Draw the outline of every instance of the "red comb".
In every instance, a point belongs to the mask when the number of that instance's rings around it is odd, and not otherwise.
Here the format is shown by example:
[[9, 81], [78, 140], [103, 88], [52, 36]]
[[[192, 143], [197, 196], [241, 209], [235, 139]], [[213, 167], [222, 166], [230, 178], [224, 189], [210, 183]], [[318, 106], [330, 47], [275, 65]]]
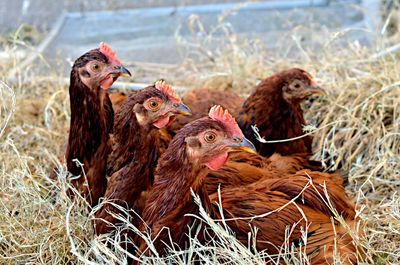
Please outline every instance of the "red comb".
[[174, 102], [179, 103], [181, 102], [181, 100], [176, 94], [171, 85], [167, 84], [164, 80], [159, 80], [155, 82], [154, 86], [159, 90], [168, 96], [169, 99]]
[[111, 48], [109, 45], [103, 42], [101, 42], [99, 46], [99, 48], [100, 52], [104, 54], [109, 60], [111, 62], [117, 65], [121, 65], [121, 63], [116, 54]]
[[243, 138], [244, 136], [236, 121], [228, 111], [229, 110], [224, 110], [221, 106], [217, 105], [215, 105], [210, 109], [209, 113], [209, 117], [214, 120], [218, 121], [224, 124], [227, 129], [232, 135], [232, 136], [237, 137]]

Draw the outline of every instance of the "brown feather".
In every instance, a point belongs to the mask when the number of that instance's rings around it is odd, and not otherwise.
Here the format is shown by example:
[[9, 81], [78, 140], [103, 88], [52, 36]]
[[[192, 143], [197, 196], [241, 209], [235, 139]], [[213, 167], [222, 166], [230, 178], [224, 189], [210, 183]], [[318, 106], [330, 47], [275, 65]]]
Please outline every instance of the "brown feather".
[[[184, 138], [175, 136], [165, 153], [161, 157], [156, 170], [156, 174], [154, 184], [149, 192], [145, 208], [143, 214], [143, 219], [147, 225], [151, 227], [154, 235], [160, 234], [154, 244], [159, 254], [165, 254], [165, 249], [164, 242], [168, 242], [169, 234], [171, 235], [173, 242], [177, 243], [182, 247], [185, 243], [185, 237], [184, 232], [187, 225], [193, 225], [194, 221], [193, 218], [183, 216], [187, 213], [198, 214], [198, 206], [194, 203], [193, 198], [190, 192], [191, 188], [195, 189], [197, 193], [202, 193], [203, 197], [208, 195], [204, 187], [198, 186], [202, 182], [198, 182], [196, 178], [184, 178], [187, 174], [191, 174], [195, 175], [203, 173], [202, 168], [193, 169], [191, 164], [187, 161], [186, 154], [184, 147], [185, 145]], [[204, 206], [208, 211], [213, 211], [210, 201], [206, 201]], [[200, 126], [199, 131], [212, 125], [212, 123]], [[185, 127], [180, 130], [178, 134], [183, 134], [188, 133]], [[142, 242], [140, 249], [143, 251], [147, 248]], [[169, 232], [164, 229], [163, 227], [169, 227]]]
[[[312, 264], [322, 264], [326, 262], [332, 262], [335, 241], [338, 246], [337, 250], [340, 257], [346, 257], [352, 265], [356, 262], [356, 250], [351, 237], [340, 223], [333, 219], [334, 213], [324, 202], [324, 184], [327, 188], [327, 193], [332, 203], [332, 207], [342, 216], [349, 227], [353, 230], [356, 220], [355, 207], [347, 196], [342, 186], [333, 182], [329, 174], [309, 171], [301, 171], [293, 174], [278, 178], [262, 179], [249, 185], [222, 189], [221, 195], [225, 218], [241, 218], [232, 221], [227, 220], [228, 225], [243, 244], [248, 245], [248, 235], [251, 231], [251, 227], [258, 229], [256, 247], [259, 251], [265, 250], [270, 254], [277, 254], [281, 245], [285, 243], [285, 231], [289, 229], [292, 231], [288, 239], [289, 246], [303, 244], [303, 238], [307, 238], [308, 242], [306, 252], [310, 259]], [[217, 194], [208, 195], [204, 185], [209, 172], [208, 168], [189, 159], [186, 149], [185, 139], [189, 136], [197, 135], [201, 131], [211, 129], [220, 130], [222, 134], [228, 134], [227, 130], [209, 119], [203, 118], [187, 125], [177, 133], [164, 155], [160, 158], [156, 171], [155, 183], [149, 194], [143, 216], [144, 220], [152, 229], [152, 233], [158, 237], [154, 239], [154, 245], [160, 255], [165, 255], [167, 251], [165, 245], [170, 240], [166, 229], [162, 231], [163, 226], [169, 228], [171, 239], [183, 249], [187, 243], [187, 227], [194, 225], [195, 219], [184, 214], [198, 214], [198, 208], [191, 195], [191, 189], [200, 196], [203, 205], [212, 218], [222, 219], [215, 203], [218, 202]], [[146, 244], [142, 242], [140, 248], [142, 252], [146, 253]], [[204, 233], [199, 232], [200, 240], [205, 240]], [[237, 170], [247, 170], [245, 166]], [[306, 231], [305, 237], [301, 231]], [[259, 216], [267, 213], [271, 213], [264, 216]]]
[[217, 104], [229, 110], [232, 115], [237, 119], [240, 127], [247, 138], [251, 140], [256, 147], [258, 152], [263, 156], [269, 156], [274, 153], [278, 153], [282, 155], [288, 155], [300, 153], [312, 154], [312, 136], [307, 136], [300, 139], [287, 142], [263, 144], [257, 140], [251, 125], [256, 125], [259, 130], [260, 135], [266, 140], [276, 140], [287, 139], [299, 136], [303, 134], [303, 128], [306, 124], [300, 104], [303, 99], [295, 100], [289, 102], [284, 99], [282, 90], [291, 80], [298, 79], [309, 82], [310, 75], [301, 69], [293, 68], [273, 75], [263, 80], [254, 90], [246, 100], [230, 92], [224, 91], [205, 89], [199, 89], [193, 90], [184, 96], [183, 102], [192, 109], [194, 115], [190, 117], [181, 117], [169, 127], [169, 131], [173, 135], [186, 124], [192, 121], [207, 115], [208, 111], [212, 106]]
[[[113, 150], [108, 160], [107, 169], [107, 174], [110, 176], [105, 194], [105, 198], [116, 204], [140, 214], [142, 211], [143, 204], [140, 199], [142, 192], [147, 190], [152, 185], [153, 179], [153, 170], [155, 167], [159, 153], [158, 143], [159, 135], [158, 129], [151, 124], [144, 125], [140, 125], [133, 110], [135, 106], [150, 97], [155, 96], [163, 97], [162, 93], [153, 86], [151, 86], [134, 93], [131, 93], [122, 105], [115, 117], [113, 140]], [[114, 228], [106, 223], [102, 219], [106, 220], [114, 225], [118, 225], [118, 220], [111, 216], [110, 212], [114, 212], [114, 214], [123, 214], [117, 208], [110, 204], [107, 204], [102, 207], [96, 213], [95, 229], [97, 234], [101, 234], [109, 232]], [[140, 221], [134, 214], [133, 223], [138, 225]]]
[[[207, 191], [211, 194], [217, 191], [219, 186], [222, 190], [224, 188], [250, 184], [262, 179], [281, 178], [289, 174], [293, 174], [303, 169], [320, 170], [321, 168], [318, 162], [308, 160], [309, 154], [301, 154], [286, 156], [282, 156], [278, 154], [274, 154], [267, 158], [257, 154], [252, 154], [241, 151], [238, 152], [232, 153], [231, 152], [229, 161], [220, 169], [216, 171], [211, 171], [206, 178]], [[342, 185], [343, 179], [339, 174], [333, 174], [328, 176], [331, 178], [335, 178], [334, 180], [337, 184]]]
[[287, 139], [299, 136], [303, 134], [303, 128], [306, 124], [300, 104], [302, 101], [288, 102], [282, 97], [282, 88], [288, 84], [288, 81], [296, 78], [301, 79], [307, 78], [300, 69], [291, 69], [279, 73], [265, 79], [256, 87], [254, 92], [246, 99], [240, 110], [238, 117], [238, 122], [245, 135], [254, 143], [259, 153], [264, 156], [268, 156], [274, 153], [278, 153], [282, 155], [287, 155], [299, 153], [312, 153], [312, 138], [308, 136], [297, 140], [286, 142], [270, 144], [263, 144], [257, 140], [250, 125], [256, 125], [259, 130], [260, 135], [266, 140], [276, 140]]
[[[69, 91], [70, 95], [71, 115], [71, 122], [68, 143], [66, 153], [66, 160], [68, 171], [74, 176], [81, 176], [71, 181], [73, 186], [85, 197], [92, 206], [97, 204], [98, 200], [104, 193], [106, 186], [106, 163], [109, 150], [108, 142], [109, 134], [112, 130], [113, 120], [114, 115], [108, 93], [98, 86], [95, 90], [89, 89], [80, 79], [76, 68], [83, 66], [90, 61], [95, 59], [107, 62], [107, 58], [96, 48], [82, 56], [75, 61], [71, 74]], [[81, 167], [73, 160], [78, 159], [84, 165]], [[69, 194], [72, 196], [73, 192], [69, 190]]]

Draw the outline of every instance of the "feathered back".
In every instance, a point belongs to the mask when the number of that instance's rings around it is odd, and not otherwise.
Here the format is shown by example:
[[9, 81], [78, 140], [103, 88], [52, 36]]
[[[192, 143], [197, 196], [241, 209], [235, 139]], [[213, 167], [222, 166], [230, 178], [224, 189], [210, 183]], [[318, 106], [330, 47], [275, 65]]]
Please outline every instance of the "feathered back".
[[228, 110], [234, 117], [238, 117], [237, 108], [243, 104], [244, 100], [243, 98], [231, 92], [218, 90], [214, 90], [203, 88], [199, 89], [195, 89], [184, 94], [183, 103], [188, 106], [192, 110], [193, 116], [178, 116], [175, 121], [175, 122], [168, 126], [168, 131], [173, 135], [186, 124], [190, 122], [198, 119], [208, 115], [209, 109], [215, 105], [219, 105]]

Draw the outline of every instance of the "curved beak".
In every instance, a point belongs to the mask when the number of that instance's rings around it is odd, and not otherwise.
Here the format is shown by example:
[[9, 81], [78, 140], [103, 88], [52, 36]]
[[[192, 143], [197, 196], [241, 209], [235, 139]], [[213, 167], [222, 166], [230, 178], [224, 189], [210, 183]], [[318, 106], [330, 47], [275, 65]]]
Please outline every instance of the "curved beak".
[[192, 113], [189, 107], [188, 108], [185, 104], [181, 103], [174, 103], [173, 105], [177, 114], [180, 114], [186, 116], [191, 116], [192, 114]]
[[238, 139], [236, 142], [228, 146], [233, 147], [238, 147], [243, 151], [254, 154], [257, 154], [256, 148], [255, 147], [251, 141], [244, 137], [240, 140]]
[[117, 70], [111, 73], [114, 74], [118, 74], [120, 76], [132, 76], [131, 72], [128, 69], [123, 66], [118, 66], [120, 67], [115, 69]]
[[310, 87], [306, 88], [306, 91], [311, 94], [326, 95], [326, 93], [321, 87], [317, 86], [318, 87]]
[[321, 88], [317, 82], [313, 81], [312, 81], [309, 87], [306, 88], [306, 91], [310, 94], [326, 95], [326, 92]]

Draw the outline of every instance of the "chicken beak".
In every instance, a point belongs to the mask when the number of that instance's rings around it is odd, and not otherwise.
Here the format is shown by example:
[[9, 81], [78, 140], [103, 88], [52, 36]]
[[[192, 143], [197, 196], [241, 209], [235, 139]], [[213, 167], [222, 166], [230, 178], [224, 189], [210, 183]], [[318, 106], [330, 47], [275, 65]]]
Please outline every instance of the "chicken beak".
[[315, 87], [309, 87], [306, 89], [309, 94], [315, 94], [322, 95], [326, 95], [326, 93], [321, 87], [317, 86]]
[[174, 103], [174, 107], [176, 111], [177, 114], [180, 114], [186, 116], [191, 116], [192, 114], [192, 113], [189, 107], [188, 108], [185, 104], [181, 103]]
[[317, 82], [313, 81], [312, 81], [309, 87], [306, 88], [307, 93], [311, 95], [311, 94], [326, 95], [326, 92], [321, 88]]
[[125, 76], [127, 77], [130, 76], [128, 77], [132, 76], [131, 72], [126, 68], [123, 66], [121, 66], [120, 69], [120, 76]]
[[239, 147], [240, 150], [250, 153], [255, 154], [257, 154], [256, 148], [255, 147], [251, 141], [244, 137], [240, 140], [235, 141], [235, 143], [230, 145], [232, 147]]
[[111, 73], [111, 74], [115, 74], [120, 76], [124, 76], [127, 77], [132, 76], [131, 72], [128, 69], [121, 65], [122, 66], [118, 66], [114, 68], [116, 70]]

